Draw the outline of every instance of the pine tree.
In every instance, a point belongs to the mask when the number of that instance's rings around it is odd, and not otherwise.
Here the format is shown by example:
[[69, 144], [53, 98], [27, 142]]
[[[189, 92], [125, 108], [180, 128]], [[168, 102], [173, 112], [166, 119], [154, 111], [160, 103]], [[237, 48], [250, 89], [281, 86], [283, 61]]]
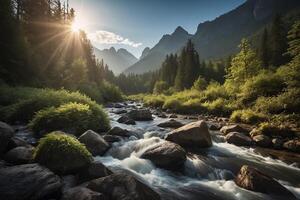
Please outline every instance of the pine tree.
[[270, 64], [276, 67], [277, 67], [287, 62], [288, 58], [283, 54], [286, 52], [287, 48], [286, 32], [282, 21], [280, 16], [278, 15], [276, 15], [273, 20], [270, 33]]
[[269, 53], [268, 42], [269, 44], [268, 36], [268, 32], [266, 28], [264, 31], [261, 39], [261, 43], [259, 51], [259, 55], [262, 62], [263, 69], [264, 68], [268, 68], [269, 64]]

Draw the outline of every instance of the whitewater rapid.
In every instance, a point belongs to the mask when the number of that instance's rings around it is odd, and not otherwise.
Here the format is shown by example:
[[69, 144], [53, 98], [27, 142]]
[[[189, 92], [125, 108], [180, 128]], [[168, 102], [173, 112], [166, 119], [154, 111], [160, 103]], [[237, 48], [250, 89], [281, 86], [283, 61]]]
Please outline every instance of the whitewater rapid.
[[[121, 170], [132, 174], [139, 179], [150, 186], [160, 194], [162, 199], [171, 200], [192, 200], [196, 199], [215, 200], [256, 200], [254, 199], [262, 200], [275, 199], [264, 194], [250, 191], [241, 188], [236, 185], [233, 180], [235, 175], [243, 164], [247, 164], [255, 167], [271, 176], [292, 192], [298, 198], [300, 198], [300, 169], [292, 164], [287, 164], [279, 160], [266, 157], [256, 154], [252, 148], [239, 147], [224, 142], [223, 138], [218, 131], [211, 131], [213, 142], [213, 146], [202, 151], [196, 154], [189, 153], [182, 173], [169, 171], [155, 167], [149, 160], [141, 159], [140, 156], [149, 148], [158, 143], [163, 142], [164, 135], [172, 129], [162, 129], [157, 126], [158, 123], [168, 120], [154, 116], [154, 121], [144, 122], [139, 122], [135, 125], [127, 125], [118, 123], [117, 120], [121, 115], [112, 113], [113, 108], [107, 108], [111, 122], [112, 127], [117, 126], [131, 131], [135, 133], [133, 136], [114, 143], [108, 152], [103, 157], [95, 157], [95, 159], [100, 161], [108, 167], [115, 171]], [[191, 122], [191, 120], [177, 119], [183, 123]]]

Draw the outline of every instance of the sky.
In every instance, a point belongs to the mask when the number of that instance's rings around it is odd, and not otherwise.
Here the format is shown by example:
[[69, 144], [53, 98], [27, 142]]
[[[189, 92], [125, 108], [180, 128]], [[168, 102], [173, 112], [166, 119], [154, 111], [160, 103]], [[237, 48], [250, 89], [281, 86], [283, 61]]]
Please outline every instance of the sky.
[[69, 0], [70, 7], [75, 8], [76, 21], [82, 29], [86, 31], [93, 45], [100, 49], [114, 47], [117, 49], [121, 48], [125, 48], [139, 58], [145, 47], [153, 47], [161, 38], [165, 34], [171, 34], [178, 26], [182, 26], [187, 31], [192, 34], [196, 32], [198, 24], [205, 21], [212, 20], [221, 15], [235, 8], [247, 0]]

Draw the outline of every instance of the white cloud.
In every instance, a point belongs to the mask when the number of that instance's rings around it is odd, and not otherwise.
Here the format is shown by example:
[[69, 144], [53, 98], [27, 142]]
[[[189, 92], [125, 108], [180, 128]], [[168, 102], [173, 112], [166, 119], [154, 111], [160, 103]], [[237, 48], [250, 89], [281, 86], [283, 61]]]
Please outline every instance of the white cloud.
[[125, 38], [119, 35], [112, 32], [101, 30], [99, 30], [93, 33], [88, 34], [89, 39], [93, 41], [93, 42], [97, 42], [101, 44], [121, 44], [128, 45], [134, 47], [138, 47], [142, 45], [142, 43], [140, 43], [134, 42], [127, 38]]

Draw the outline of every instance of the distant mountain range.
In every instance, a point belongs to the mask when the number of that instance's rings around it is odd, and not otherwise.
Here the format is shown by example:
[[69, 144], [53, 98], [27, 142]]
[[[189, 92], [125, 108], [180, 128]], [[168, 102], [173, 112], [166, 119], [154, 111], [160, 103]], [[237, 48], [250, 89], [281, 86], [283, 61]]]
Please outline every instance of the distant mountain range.
[[138, 59], [133, 55], [125, 49], [122, 48], [117, 50], [113, 47], [112, 47], [109, 49], [100, 50], [94, 47], [94, 53], [97, 59], [101, 60], [102, 59], [104, 60], [105, 64], [106, 64], [110, 67], [108, 68], [113, 71], [117, 75], [121, 73], [129, 67], [138, 61]]
[[238, 51], [237, 47], [242, 38], [249, 37], [251, 36], [261, 29], [267, 24], [270, 23], [275, 14], [285, 14], [292, 10], [300, 8], [300, 0], [247, 0], [247, 1], [235, 9], [219, 17], [212, 21], [209, 21], [199, 24], [197, 31], [194, 35], [190, 34], [181, 27], [177, 27], [175, 31], [170, 35], [164, 35], [158, 43], [151, 49], [145, 49], [140, 59], [126, 70], [125, 73], [134, 73], [138, 74], [159, 69], [166, 55], [172, 53], [177, 53], [186, 43], [189, 38], [191, 38], [199, 54], [201, 59], [209, 59], [222, 58]]

